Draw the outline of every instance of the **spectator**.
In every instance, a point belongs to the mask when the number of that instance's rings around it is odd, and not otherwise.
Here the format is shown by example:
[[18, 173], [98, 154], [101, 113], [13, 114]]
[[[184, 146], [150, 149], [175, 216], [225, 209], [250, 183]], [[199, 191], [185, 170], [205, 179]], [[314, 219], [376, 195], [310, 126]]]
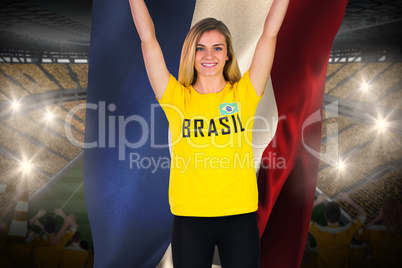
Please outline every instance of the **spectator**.
[[[341, 210], [338, 204], [334, 202], [329, 202], [326, 207], [325, 216], [328, 226], [321, 226], [311, 221], [309, 231], [313, 236], [317, 243], [318, 258], [317, 261], [317, 267], [347, 267], [351, 240], [356, 231], [363, 225], [367, 215], [363, 208], [361, 207], [351, 199], [347, 193], [340, 192], [338, 196], [340, 200], [348, 203], [357, 211], [357, 218], [352, 220], [351, 222], [343, 226], [340, 226], [339, 222], [341, 214]], [[313, 208], [322, 203], [328, 198], [325, 194], [320, 194], [314, 202]]]
[[72, 213], [68, 216], [60, 209], [55, 209], [54, 212], [57, 215], [61, 216], [64, 220], [64, 224], [56, 234], [56, 229], [57, 227], [55, 219], [51, 216], [47, 217], [43, 226], [39, 220], [47, 212], [42, 208], [33, 218], [29, 220], [29, 225], [32, 226], [32, 224], [36, 225], [41, 228], [44, 233], [41, 237], [37, 235], [31, 231], [27, 239], [28, 242], [33, 241], [34, 246], [55, 246], [63, 248], [72, 236], [73, 236], [77, 229], [77, 225], [75, 222], [75, 217]]
[[8, 231], [8, 225], [6, 221], [0, 220], [0, 243], [7, 237]]
[[72, 244], [64, 249], [63, 258], [63, 267], [88, 267], [89, 265], [89, 255], [88, 251], [81, 246], [81, 242], [85, 242], [86, 241], [81, 241], [81, 234], [77, 231], [71, 239]]
[[377, 217], [371, 222], [365, 226], [363, 230], [356, 235], [357, 239], [362, 242], [369, 243], [372, 249], [372, 263], [371, 267], [402, 267], [402, 205], [398, 200], [393, 199], [386, 200]]
[[[54, 246], [63, 243], [63, 238], [67, 235], [66, 231], [68, 227], [76, 225], [74, 221], [74, 216], [72, 214], [65, 218], [63, 227], [56, 233], [56, 223], [52, 217], [45, 218], [44, 225], [42, 225], [39, 220], [47, 213], [44, 209], [40, 209], [37, 214], [28, 221], [27, 228], [27, 235], [25, 238], [25, 243], [3, 243], [0, 247], [0, 261], [0, 267], [30, 267], [33, 261], [33, 255], [32, 255], [34, 248], [42, 246]], [[44, 234], [40, 236], [34, 232], [31, 228], [33, 224], [38, 226], [43, 230]], [[67, 238], [67, 242], [72, 235]], [[63, 245], [64, 248], [65, 241]]]
[[54, 212], [57, 215], [64, 218], [64, 223], [56, 235], [56, 223], [53, 217], [48, 217], [43, 225], [38, 221], [40, 220], [33, 221], [33, 224], [38, 225], [46, 233], [39, 237], [35, 237], [33, 241], [35, 247], [33, 251], [34, 255], [34, 267], [60, 267], [62, 260], [64, 248], [66, 244], [74, 234], [77, 229], [77, 225], [75, 222], [75, 217], [72, 213], [68, 216], [60, 209], [55, 209]]
[[316, 268], [317, 266], [317, 255], [316, 248], [311, 248], [311, 234], [308, 234], [306, 241], [305, 247], [302, 260], [301, 267], [302, 268]]
[[83, 240], [81, 240], [80, 243], [80, 247], [85, 250], [88, 251], [89, 251], [88, 242]]
[[88, 249], [84, 249], [81, 245], [81, 233], [78, 231], [77, 230], [70, 240], [71, 244], [70, 246], [66, 247], [66, 249], [74, 249], [85, 250], [85, 251]]

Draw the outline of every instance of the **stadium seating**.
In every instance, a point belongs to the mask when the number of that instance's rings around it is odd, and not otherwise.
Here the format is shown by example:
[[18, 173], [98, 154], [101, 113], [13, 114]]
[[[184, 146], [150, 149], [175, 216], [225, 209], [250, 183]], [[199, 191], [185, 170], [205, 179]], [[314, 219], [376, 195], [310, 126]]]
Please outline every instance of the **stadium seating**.
[[7, 77], [2, 73], [0, 71], [0, 89], [3, 97], [2, 100], [9, 100], [11, 101], [16, 100], [22, 97], [29, 95], [29, 92], [24, 89], [19, 85], [15, 82], [13, 83], [11, 79]]
[[[337, 194], [342, 191], [349, 192], [355, 201], [368, 210], [368, 220], [373, 219], [387, 196], [392, 194], [402, 196], [401, 182], [397, 178], [401, 178], [401, 170], [390, 173], [378, 178], [372, 178], [374, 174], [390, 166], [397, 166], [401, 159], [402, 146], [399, 135], [389, 131], [379, 132], [372, 124], [355, 122], [353, 119], [338, 115], [336, 116], [323, 110], [322, 141], [321, 152], [323, 156], [319, 164], [319, 171], [317, 183], [318, 188], [332, 198], [336, 198]], [[327, 72], [326, 93], [333, 96], [354, 101], [373, 103], [394, 108], [401, 108], [402, 91], [396, 85], [401, 83], [402, 75], [402, 63], [378, 62], [372, 63], [345, 63], [329, 64]], [[338, 135], [338, 149], [340, 159], [345, 164], [342, 171], [339, 166], [332, 166], [324, 156], [327, 151], [329, 142]], [[328, 135], [327, 130], [329, 125], [338, 122], [338, 133]], [[369, 86], [367, 92], [363, 93], [360, 89], [364, 80]], [[350, 214], [355, 215], [351, 208], [342, 203], [342, 207]]]
[[[81, 152], [82, 148], [76, 147], [68, 140], [65, 129], [70, 129], [74, 138], [80, 142], [84, 142], [85, 122], [85, 110], [79, 110], [72, 118], [71, 125], [64, 123], [69, 110], [79, 104], [85, 103], [85, 99], [76, 101], [45, 105], [38, 108], [25, 111], [14, 111], [11, 116], [2, 119], [0, 125], [0, 158], [1, 162], [0, 169], [0, 183], [4, 185], [14, 184], [22, 177], [26, 178], [29, 195], [34, 194], [43, 184], [51, 179], [56, 173]], [[16, 63], [12, 64], [0, 63], [0, 101], [15, 100], [28, 95], [42, 94], [56, 90], [86, 88], [87, 84], [88, 64], [42, 64], [30, 63], [24, 64]], [[5, 217], [15, 205], [11, 195], [0, 194], [0, 216]], [[22, 166], [30, 162], [30, 170], [24, 172]]]
[[[9, 80], [18, 85], [22, 88], [27, 91], [31, 94], [38, 94], [49, 91], [59, 89], [59, 87], [49, 79], [40, 67], [40, 65], [32, 64], [12, 64], [0, 63], [0, 70], [3, 74], [7, 76]], [[19, 97], [18, 95], [14, 97]]]
[[11, 64], [7, 63], [0, 63], [0, 101], [7, 100], [19, 99], [22, 97], [34, 94], [39, 94], [55, 90], [66, 89], [70, 89], [87, 88], [88, 64], [53, 64], [15, 63]]
[[[326, 138], [328, 134], [327, 131], [327, 125], [336, 124], [337, 124], [338, 133], [344, 129], [354, 123], [354, 120], [347, 117], [341, 116], [339, 115], [337, 116], [326, 119], [323, 120], [322, 125], [322, 139]], [[334, 127], [337, 125], [331, 125]]]
[[41, 66], [50, 74], [54, 77], [64, 90], [65, 89], [74, 89], [78, 88], [78, 86], [77, 82], [72, 79], [70, 70], [71, 70], [67, 64], [42, 64]]
[[[87, 103], [83, 100], [79, 100], [81, 101], [77, 101], [67, 102], [62, 104], [63, 106], [66, 110], [70, 110], [74, 107], [78, 105], [79, 105]], [[80, 119], [81, 119], [81, 122], [84, 122], [85, 120], [85, 109], [82, 109], [78, 111], [74, 114]]]
[[329, 78], [326, 82], [325, 87], [325, 94], [329, 93], [332, 90], [338, 85], [345, 79], [356, 73], [356, 72], [364, 66], [364, 63], [347, 63], [349, 64], [345, 64], [330, 77]]
[[379, 74], [377, 78], [373, 82], [369, 84], [369, 88], [367, 94], [361, 93], [353, 95], [350, 99], [356, 101], [371, 103], [373, 103], [381, 99], [388, 94], [388, 92], [391, 88], [402, 80], [402, 63], [395, 63], [390, 66], [383, 72]]
[[[392, 132], [379, 133], [373, 126], [342, 115], [336, 115], [324, 110], [322, 124], [322, 139], [321, 154], [323, 155], [332, 148], [327, 148], [329, 143], [338, 137], [339, 156], [345, 163], [344, 171], [333, 166], [324, 158], [320, 160], [317, 187], [333, 199], [341, 191], [347, 191], [354, 200], [368, 211], [368, 221], [374, 218], [386, 198], [392, 196], [402, 197], [402, 169], [395, 170], [378, 178], [372, 175], [389, 166], [398, 166], [402, 159], [400, 154], [402, 147], [399, 136]], [[76, 147], [68, 139], [64, 128], [69, 129], [76, 140], [83, 142], [85, 130], [85, 109], [78, 110], [72, 118], [71, 124], [65, 124], [66, 116], [71, 109], [86, 102], [86, 100], [78, 100], [49, 104], [4, 118], [0, 122], [0, 184], [11, 184], [23, 176], [27, 177], [28, 189], [30, 195], [36, 192], [42, 185], [50, 180], [75, 157], [82, 152], [82, 148]], [[336, 63], [328, 65], [325, 91], [328, 95], [359, 102], [365, 102], [400, 109], [401, 107], [402, 91], [395, 86], [401, 83], [402, 75], [402, 63], [377, 62], [367, 63]], [[38, 64], [34, 63], [22, 64], [14, 64], [0, 63], [0, 102], [25, 96], [60, 90], [87, 88], [88, 64]], [[14, 203], [12, 196], [0, 193], [0, 216], [3, 217], [10, 212]], [[21, 166], [24, 161], [31, 161], [32, 166], [29, 174], [24, 175]], [[347, 204], [339, 203], [348, 214], [353, 216], [355, 212]], [[368, 82], [370, 88], [364, 94], [360, 89], [362, 81]], [[337, 125], [337, 132], [332, 132]], [[51, 113], [52, 120], [47, 117]]]
[[343, 66], [345, 64], [339, 63], [336, 63], [332, 64], [328, 64], [326, 75], [327, 77], [330, 76]]
[[88, 72], [88, 64], [71, 64], [69, 65], [73, 72], [75, 73], [82, 88], [87, 88]]
[[83, 123], [77, 120], [77, 118], [73, 118], [72, 123], [72, 125], [70, 125], [64, 124], [64, 121], [62, 117], [58, 117], [57, 120], [52, 120], [51, 122], [47, 122], [47, 121], [44, 117], [48, 111], [52, 111], [52, 107], [53, 108], [57, 107], [57, 105], [53, 106], [46, 107], [48, 108], [46, 109], [41, 109], [31, 112], [26, 115], [29, 119], [33, 120], [37, 120], [38, 118], [42, 118], [41, 122], [42, 122], [41, 126], [43, 126], [50, 131], [53, 131], [60, 135], [64, 138], [67, 139], [65, 128], [66, 127], [71, 130], [72, 134], [77, 141], [83, 142], [84, 140], [84, 134], [76, 128], [82, 129], [84, 128]]
[[[329, 95], [342, 98], [350, 98], [351, 94], [354, 98], [351, 99], [357, 100], [355, 96], [365, 95], [366, 93], [361, 92], [361, 88], [363, 83], [368, 83], [369, 85], [375, 82], [378, 77], [381, 73], [383, 71], [391, 65], [391, 63], [382, 63], [376, 62], [378, 63], [370, 63], [366, 65], [355, 73], [347, 78], [344, 83], [336, 87]], [[366, 95], [369, 95], [373, 92], [369, 92], [371, 93]]]
[[[379, 212], [385, 200], [389, 198], [396, 198], [402, 202], [402, 169], [400, 168], [378, 179], [369, 182], [365, 184], [357, 189], [349, 196], [358, 203], [365, 209], [368, 214], [367, 223], [374, 219]], [[343, 202], [340, 202], [341, 207], [350, 215], [355, 216], [356, 212], [348, 205]]]
[[[13, 118], [8, 120], [3, 123], [11, 128], [28, 137], [40, 146], [44, 146], [48, 150], [56, 154], [56, 155], [60, 155], [67, 160], [70, 160], [76, 155], [80, 152], [80, 148], [71, 145], [71, 143], [66, 139], [52, 132], [50, 128], [46, 129], [46, 126], [38, 123], [25, 116], [17, 116]], [[53, 122], [49, 122], [50, 125]], [[65, 149], [68, 148], [68, 150]]]

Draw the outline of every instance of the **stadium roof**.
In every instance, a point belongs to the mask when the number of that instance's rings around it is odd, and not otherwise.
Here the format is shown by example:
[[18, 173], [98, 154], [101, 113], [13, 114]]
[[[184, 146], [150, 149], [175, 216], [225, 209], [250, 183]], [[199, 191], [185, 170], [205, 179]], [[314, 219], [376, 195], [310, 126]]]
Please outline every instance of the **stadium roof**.
[[[50, 2], [41, 0], [36, 3], [23, 0], [3, 0], [0, 4], [0, 37], [2, 41], [0, 47], [2, 55], [15, 53], [20, 54], [25, 52], [42, 54], [47, 51], [72, 52], [88, 54], [89, 50], [90, 31], [90, 27], [66, 16], [53, 11], [47, 8]], [[74, 11], [74, 6], [70, 6], [70, 13]], [[72, 0], [72, 4], [77, 3]], [[90, 13], [86, 14], [90, 17]]]
[[363, 51], [376, 51], [382, 49], [390, 50], [401, 53], [402, 42], [400, 37], [402, 32], [402, 1], [397, 0], [349, 0], [343, 21], [338, 33], [334, 41], [333, 50], [357, 49]]
[[[90, 26], [78, 21], [72, 14], [79, 13], [83, 16], [90, 18], [91, 14], [90, 8], [92, 4], [92, 0], [71, 0], [64, 4], [60, 1], [56, 2], [48, 0], [3, 0], [0, 4], [0, 37], [2, 41], [0, 45], [0, 51], [1, 55], [16, 53], [20, 55], [27, 51], [34, 54], [42, 54], [46, 51], [67, 52], [81, 53], [81, 57], [87, 57], [89, 53], [90, 33]], [[349, 0], [342, 25], [334, 41], [333, 51], [355, 50], [362, 51], [375, 51], [382, 50], [395, 51], [400, 54], [402, 45], [400, 38], [402, 26], [402, 1], [396, 0]], [[63, 6], [58, 9], [57, 5]]]

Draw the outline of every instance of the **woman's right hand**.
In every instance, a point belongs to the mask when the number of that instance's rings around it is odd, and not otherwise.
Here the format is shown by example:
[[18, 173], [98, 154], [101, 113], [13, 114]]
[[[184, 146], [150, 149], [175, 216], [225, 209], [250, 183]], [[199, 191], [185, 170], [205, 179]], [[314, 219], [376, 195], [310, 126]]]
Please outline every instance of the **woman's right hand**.
[[161, 99], [169, 82], [170, 74], [166, 66], [162, 51], [156, 38], [154, 25], [148, 10], [143, 0], [129, 0], [132, 14], [135, 25], [140, 38], [143, 56], [148, 78], [153, 89], [157, 99]]

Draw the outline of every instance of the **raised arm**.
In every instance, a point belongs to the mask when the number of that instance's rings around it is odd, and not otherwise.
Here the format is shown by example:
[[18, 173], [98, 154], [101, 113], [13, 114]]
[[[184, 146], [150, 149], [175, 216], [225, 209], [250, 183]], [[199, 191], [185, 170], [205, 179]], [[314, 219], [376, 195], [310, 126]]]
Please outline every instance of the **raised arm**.
[[359, 205], [350, 198], [348, 194], [344, 192], [340, 192], [338, 195], [339, 199], [345, 202], [346, 202], [353, 207], [356, 211], [357, 212], [357, 216], [363, 216], [365, 219], [367, 216], [367, 214], [365, 210]]
[[35, 216], [30, 219], [29, 221], [30, 227], [33, 224], [35, 224], [42, 228], [40, 222], [38, 220], [46, 214], [46, 211], [44, 209], [40, 209]]
[[288, 6], [289, 0], [274, 0], [269, 11], [264, 24], [263, 32], [257, 44], [256, 48], [250, 68], [249, 72], [251, 81], [256, 91], [257, 95], [261, 96], [263, 93], [269, 78], [273, 62], [275, 50], [276, 43], [276, 39], [280, 28], [282, 24]]
[[63, 225], [59, 231], [57, 233], [51, 240], [51, 244], [52, 246], [55, 245], [60, 242], [63, 238], [67, 229], [70, 227], [74, 228], [75, 230], [77, 229], [77, 225], [75, 221], [76, 218], [74, 214], [69, 214], [69, 215], [64, 217], [64, 221]]
[[382, 220], [383, 216], [383, 208], [381, 208], [379, 213], [376, 217], [375, 219], [374, 219], [370, 222], [364, 226], [366, 228], [372, 225], [376, 224]]
[[324, 193], [322, 193], [318, 195], [316, 199], [317, 200], [314, 200], [313, 204], [313, 208], [314, 208], [322, 203], [329, 198], [328, 197], [325, 193]]
[[[63, 218], [66, 222], [66, 218], [68, 218], [68, 217], [63, 211], [61, 208], [56, 208], [55, 210], [54, 208], [54, 213], [59, 216]], [[70, 226], [74, 228], [77, 228], [78, 227], [76, 223], [74, 222], [76, 221], [72, 221], [71, 223], [70, 221]], [[71, 216], [74, 217], [76, 216]]]
[[141, 40], [141, 44], [144, 61], [148, 77], [157, 99], [161, 99], [168, 84], [170, 76], [170, 74], [168, 70], [159, 44], [156, 38], [154, 25], [144, 1], [145, 0], [129, 0], [133, 18], [137, 31]]

